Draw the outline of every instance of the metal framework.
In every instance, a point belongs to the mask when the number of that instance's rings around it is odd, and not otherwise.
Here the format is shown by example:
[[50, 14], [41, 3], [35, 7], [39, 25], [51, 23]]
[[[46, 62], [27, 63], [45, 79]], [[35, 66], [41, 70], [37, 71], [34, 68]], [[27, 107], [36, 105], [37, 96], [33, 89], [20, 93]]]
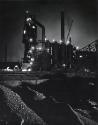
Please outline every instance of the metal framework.
[[98, 63], [98, 40], [96, 40], [92, 42], [81, 49], [80, 48], [79, 52], [82, 53], [82, 58], [78, 59], [78, 63], [76, 67], [76, 69], [80, 70], [80, 68], [81, 70], [84, 66], [86, 70], [86, 66], [87, 67], [91, 70], [96, 72], [97, 71]]
[[98, 41], [96, 40], [91, 43], [87, 45], [81, 49], [79, 50], [82, 51], [95, 52], [97, 51], [96, 46], [96, 45]]

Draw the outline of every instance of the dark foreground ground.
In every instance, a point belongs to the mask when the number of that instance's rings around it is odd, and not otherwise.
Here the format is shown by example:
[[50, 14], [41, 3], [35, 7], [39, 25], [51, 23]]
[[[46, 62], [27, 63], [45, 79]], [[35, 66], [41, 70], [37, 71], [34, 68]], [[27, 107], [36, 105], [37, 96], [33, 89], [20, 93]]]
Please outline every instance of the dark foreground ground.
[[1, 81], [0, 88], [0, 125], [97, 125], [98, 123], [98, 90], [97, 79], [93, 78], [83, 78], [77, 77], [71, 78], [67, 78], [64, 76], [54, 76], [54, 77], [38, 85], [35, 85], [28, 82], [20, 82], [14, 86], [12, 85], [16, 83], [15, 81]]

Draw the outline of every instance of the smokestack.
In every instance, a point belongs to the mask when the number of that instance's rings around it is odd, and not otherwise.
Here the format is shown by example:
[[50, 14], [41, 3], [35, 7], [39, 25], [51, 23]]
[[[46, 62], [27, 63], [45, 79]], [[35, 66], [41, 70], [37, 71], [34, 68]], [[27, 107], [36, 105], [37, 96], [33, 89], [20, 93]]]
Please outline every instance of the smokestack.
[[64, 43], [65, 41], [65, 36], [64, 23], [64, 11], [62, 11], [61, 14], [61, 39]]

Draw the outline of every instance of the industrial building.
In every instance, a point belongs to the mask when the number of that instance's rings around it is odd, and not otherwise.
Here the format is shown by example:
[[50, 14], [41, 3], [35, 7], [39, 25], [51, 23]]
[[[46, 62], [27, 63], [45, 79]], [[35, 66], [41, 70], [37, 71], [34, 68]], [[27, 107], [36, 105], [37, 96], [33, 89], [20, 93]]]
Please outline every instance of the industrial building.
[[[33, 70], [48, 70], [54, 68], [61, 68], [63, 66], [65, 67], [67, 64], [67, 67], [71, 67], [72, 60], [73, 54], [73, 48], [74, 48], [71, 43], [71, 37], [68, 37], [68, 44], [65, 43], [64, 33], [65, 35], [64, 28], [64, 12], [61, 12], [61, 40], [59, 41], [54, 41], [56, 40], [50, 41], [45, 39], [45, 29], [44, 25], [39, 22], [32, 16], [30, 14], [28, 11], [26, 11], [25, 16], [24, 27], [23, 38], [24, 50], [24, 54], [23, 63], [25, 63], [26, 68], [31, 68]], [[42, 30], [42, 39], [39, 41], [38, 42], [37, 35], [37, 30], [39, 26]]]
[[[19, 67], [14, 70], [18, 69], [22, 71], [47, 71], [55, 69], [74, 69], [74, 71], [80, 70], [83, 69], [90, 69], [93, 71], [95, 71], [95, 66], [97, 66], [96, 62], [96, 55], [97, 51], [96, 47], [97, 43], [96, 41], [91, 43], [91, 44], [86, 47], [79, 49], [76, 47], [72, 45], [72, 41], [70, 35], [71, 28], [72, 26], [73, 20], [72, 20], [67, 37], [67, 42], [65, 39], [65, 31], [64, 27], [65, 27], [64, 21], [65, 23], [64, 13], [62, 10], [61, 15], [61, 40], [59, 41], [55, 41], [57, 40], [50, 41], [46, 39], [45, 30], [45, 26], [38, 21], [29, 11], [27, 11], [25, 12], [24, 21], [23, 38], [22, 42], [24, 45], [24, 55], [23, 59], [19, 62], [8, 62], [7, 60], [7, 56], [5, 56], [5, 62], [1, 62], [0, 69], [8, 68], [14, 69], [16, 65], [17, 66]], [[39, 29], [41, 30], [40, 34], [41, 38], [39, 39], [38, 40], [39, 34], [38, 35]], [[85, 65], [84, 63], [85, 61]]]

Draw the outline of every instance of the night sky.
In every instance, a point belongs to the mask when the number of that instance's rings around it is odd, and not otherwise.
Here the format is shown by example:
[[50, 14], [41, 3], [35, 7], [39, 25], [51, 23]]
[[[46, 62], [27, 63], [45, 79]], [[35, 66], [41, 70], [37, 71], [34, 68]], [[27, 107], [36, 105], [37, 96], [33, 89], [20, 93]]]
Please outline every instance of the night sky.
[[66, 38], [72, 18], [74, 20], [70, 34], [72, 38], [72, 42], [75, 46], [79, 46], [81, 48], [88, 44], [89, 43], [97, 39], [98, 39], [97, 30], [98, 26], [97, 28], [97, 2], [93, 0], [90, 2], [92, 0], [65, 0], [67, 2], [64, 2], [64, 0], [35, 0], [27, 1], [28, 0], [20, 1], [14, 1], [16, 0], [10, 1], [0, 0], [0, 58], [3, 58], [4, 56], [4, 47], [6, 43], [8, 47], [8, 57], [10, 61], [16, 61], [21, 59], [22, 57], [23, 59], [24, 50], [24, 46], [22, 43], [22, 39], [24, 20], [24, 12], [27, 10], [31, 11], [31, 12], [34, 16], [35, 14], [38, 21], [39, 21], [45, 26], [46, 30], [46, 37], [51, 41], [53, 40], [51, 39], [60, 40], [61, 38], [60, 33], [61, 35], [60, 20], [60, 12], [63, 10], [65, 13], [65, 38]]

